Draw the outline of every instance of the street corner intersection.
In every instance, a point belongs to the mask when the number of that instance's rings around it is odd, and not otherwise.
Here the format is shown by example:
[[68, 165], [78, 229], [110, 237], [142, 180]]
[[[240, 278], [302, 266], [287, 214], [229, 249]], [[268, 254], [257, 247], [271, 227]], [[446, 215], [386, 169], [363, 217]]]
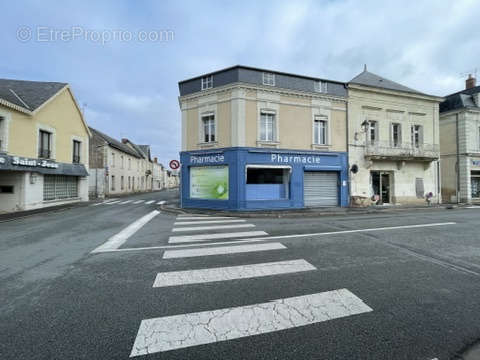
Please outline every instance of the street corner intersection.
[[[271, 218], [167, 213], [158, 203], [169, 198], [148, 199], [139, 196], [116, 203], [65, 210], [61, 219], [53, 213], [1, 223], [4, 302], [2, 306], [2, 332], [11, 334], [1, 346], [6, 358], [50, 359], [54, 358], [223, 359], [374, 358], [449, 359], [475, 340], [480, 324], [475, 301], [479, 296], [480, 248], [476, 243], [477, 208], [439, 211], [420, 210], [415, 213], [293, 218]], [[20, 259], [19, 251], [31, 255]]]

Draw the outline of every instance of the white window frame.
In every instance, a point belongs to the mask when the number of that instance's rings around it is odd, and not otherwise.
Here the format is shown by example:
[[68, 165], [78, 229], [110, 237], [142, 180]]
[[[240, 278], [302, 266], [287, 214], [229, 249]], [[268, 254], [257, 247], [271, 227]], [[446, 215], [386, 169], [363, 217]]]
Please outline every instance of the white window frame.
[[56, 129], [50, 126], [42, 124], [37, 124], [36, 145], [36, 152], [38, 156], [38, 151], [40, 143], [40, 130], [45, 131], [51, 133], [51, 149], [50, 160], [55, 160], [56, 158]]
[[[316, 145], [321, 145], [325, 146], [328, 145], [329, 141], [328, 134], [329, 136], [329, 129], [328, 131], [329, 124], [328, 117], [324, 116], [318, 116], [318, 115], [314, 117], [313, 126], [313, 144]], [[320, 141], [320, 127], [317, 128], [317, 124], [321, 124], [319, 123], [324, 123], [323, 134], [323, 142]]]
[[327, 82], [325, 82], [320, 80], [316, 80], [314, 83], [314, 88], [315, 92], [323, 93], [327, 93]]
[[201, 91], [213, 88], [213, 75], [209, 75], [201, 78]]
[[478, 126], [477, 129], [477, 151], [480, 151], [480, 126]]
[[[423, 129], [423, 125], [417, 124], [412, 124], [411, 127], [411, 146], [414, 148], [421, 148], [423, 145], [423, 133], [422, 135]], [[415, 141], [415, 134], [419, 135], [418, 136], [418, 145]], [[415, 128], [419, 127], [418, 128], [418, 129]]]
[[[267, 110], [263, 110], [261, 111], [260, 111], [259, 134], [259, 141], [264, 142], [277, 142], [277, 123], [276, 112]], [[267, 123], [266, 121], [265, 123], [265, 138], [262, 138], [262, 129], [263, 125], [262, 123], [264, 116], [265, 116], [272, 119], [270, 129]], [[268, 130], [271, 130], [271, 138], [269, 138], [268, 134]]]
[[275, 74], [270, 72], [263, 72], [262, 75], [262, 81], [263, 85], [271, 86], [275, 86]]
[[[402, 124], [398, 122], [393, 122], [390, 127], [391, 141], [391, 147], [396, 148], [402, 147]], [[397, 126], [398, 126], [398, 141], [396, 145], [394, 137], [395, 133], [394, 132], [394, 127]]]
[[[379, 122], [376, 120], [366, 120], [368, 121], [368, 125], [367, 140], [368, 144], [373, 145], [378, 143], [379, 142], [379, 138], [378, 137], [379, 131], [378, 126], [379, 128]], [[374, 140], [372, 141], [371, 137], [372, 133], [372, 129], [374, 130], [373, 135], [374, 133]], [[373, 128], [372, 125], [372, 124], [374, 124]]]
[[8, 113], [4, 113], [0, 111], [0, 153], [4, 152], [5, 153], [9, 152], [8, 151], [8, 138], [9, 130], [10, 114]]
[[[200, 114], [200, 125], [199, 130], [200, 144], [214, 144], [218, 142], [218, 135], [217, 137], [218, 132], [217, 127], [218, 129], [218, 124], [216, 114], [216, 112], [212, 111], [208, 111]], [[205, 141], [205, 128], [204, 121], [206, 118], [210, 118], [211, 116], [213, 119], [213, 124], [214, 130], [213, 134], [214, 136], [214, 140]]]

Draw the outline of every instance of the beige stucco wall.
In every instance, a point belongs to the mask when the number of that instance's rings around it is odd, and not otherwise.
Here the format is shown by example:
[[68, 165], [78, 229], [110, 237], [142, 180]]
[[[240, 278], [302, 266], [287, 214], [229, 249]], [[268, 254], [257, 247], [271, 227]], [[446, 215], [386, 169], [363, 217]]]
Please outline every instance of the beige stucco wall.
[[73, 149], [73, 139], [76, 138], [82, 142], [81, 149], [81, 161], [88, 169], [88, 132], [81, 119], [80, 113], [76, 106], [69, 90], [67, 89], [62, 92], [32, 116], [8, 109], [0, 105], [2, 112], [8, 112], [10, 116], [8, 136], [8, 147], [7, 151], [9, 154], [33, 158], [38, 158], [38, 137], [39, 129], [44, 128], [48, 130], [52, 130], [54, 134], [53, 154], [55, 162], [72, 163]]
[[391, 173], [391, 199], [396, 204], [425, 203], [425, 198], [416, 198], [415, 178], [423, 178], [425, 193], [432, 192], [435, 196], [433, 201], [439, 201], [437, 174], [438, 170], [437, 161], [428, 162], [416, 160], [394, 161], [387, 158], [383, 160], [371, 160], [365, 158], [365, 143], [366, 135], [361, 126], [365, 120], [376, 120], [378, 125], [378, 141], [388, 147], [390, 143], [390, 131], [392, 123], [401, 123], [402, 143], [408, 147], [411, 143], [410, 126], [414, 124], [423, 125], [424, 144], [439, 147], [438, 99], [404, 96], [400, 93], [390, 93], [374, 89], [358, 89], [349, 87], [348, 111], [349, 121], [349, 159], [350, 167], [355, 163], [359, 169], [358, 174], [351, 174], [351, 196], [365, 196], [370, 198], [373, 194], [371, 184], [371, 171], [386, 171]]
[[[471, 171], [479, 171], [480, 167], [474, 165], [473, 161], [480, 159], [480, 140], [479, 136], [480, 128], [480, 113], [474, 110], [461, 109], [461, 110], [441, 114], [440, 119], [440, 138], [442, 162], [442, 193], [445, 197], [445, 201], [453, 202], [457, 202], [457, 186], [458, 188], [458, 201], [469, 203], [478, 199], [472, 199], [471, 188]], [[458, 127], [458, 136], [457, 133], [457, 125]], [[458, 170], [458, 179], [457, 176], [457, 168]], [[457, 159], [457, 151], [459, 155]]]
[[[264, 89], [245, 88], [245, 86], [234, 86], [230, 89], [216, 93], [208, 92], [192, 97], [180, 98], [182, 113], [182, 150], [192, 150], [236, 146], [245, 146], [249, 147], [268, 146], [287, 149], [309, 150], [316, 149], [326, 151], [346, 151], [346, 133], [347, 125], [345, 100], [329, 98], [320, 94], [295, 94], [287, 90], [271, 91]], [[258, 130], [260, 118], [260, 111], [264, 109], [276, 112], [277, 130], [278, 137], [276, 142], [271, 144], [260, 143]], [[202, 113], [215, 112], [217, 131], [217, 141], [212, 144], [202, 144], [201, 139], [200, 117]], [[329, 131], [328, 144], [320, 148], [313, 145], [313, 120], [316, 115], [327, 115]]]

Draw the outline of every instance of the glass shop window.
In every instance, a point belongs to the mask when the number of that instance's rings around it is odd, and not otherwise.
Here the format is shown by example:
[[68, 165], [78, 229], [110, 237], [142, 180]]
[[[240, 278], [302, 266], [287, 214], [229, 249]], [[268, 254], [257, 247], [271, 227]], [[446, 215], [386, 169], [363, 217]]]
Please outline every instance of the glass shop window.
[[280, 200], [289, 198], [290, 168], [251, 168], [247, 166], [246, 179], [246, 194], [247, 200]]

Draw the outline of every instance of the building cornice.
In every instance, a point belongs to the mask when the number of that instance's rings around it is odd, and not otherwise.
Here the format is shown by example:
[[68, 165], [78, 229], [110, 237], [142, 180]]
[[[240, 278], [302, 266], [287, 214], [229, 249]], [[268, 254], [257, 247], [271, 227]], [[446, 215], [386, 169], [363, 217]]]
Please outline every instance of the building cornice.
[[[367, 86], [356, 84], [348, 84], [348, 89], [356, 90], [360, 91], [371, 92], [379, 94], [410, 98], [417, 99], [434, 102], [439, 102], [437, 103], [443, 102], [446, 98], [441, 97], [424, 94], [399, 91], [392, 90], [375, 87]], [[348, 96], [350, 97], [350, 93]]]
[[235, 89], [254, 90], [258, 90], [273, 94], [276, 94], [286, 96], [295, 96], [299, 98], [310, 99], [320, 99], [347, 103], [347, 98], [328, 94], [287, 89], [267, 86], [256, 85], [239, 82], [235, 82], [224, 86], [210, 89], [183, 96], [179, 96], [179, 105], [182, 101], [186, 101], [212, 95], [216, 95]]

